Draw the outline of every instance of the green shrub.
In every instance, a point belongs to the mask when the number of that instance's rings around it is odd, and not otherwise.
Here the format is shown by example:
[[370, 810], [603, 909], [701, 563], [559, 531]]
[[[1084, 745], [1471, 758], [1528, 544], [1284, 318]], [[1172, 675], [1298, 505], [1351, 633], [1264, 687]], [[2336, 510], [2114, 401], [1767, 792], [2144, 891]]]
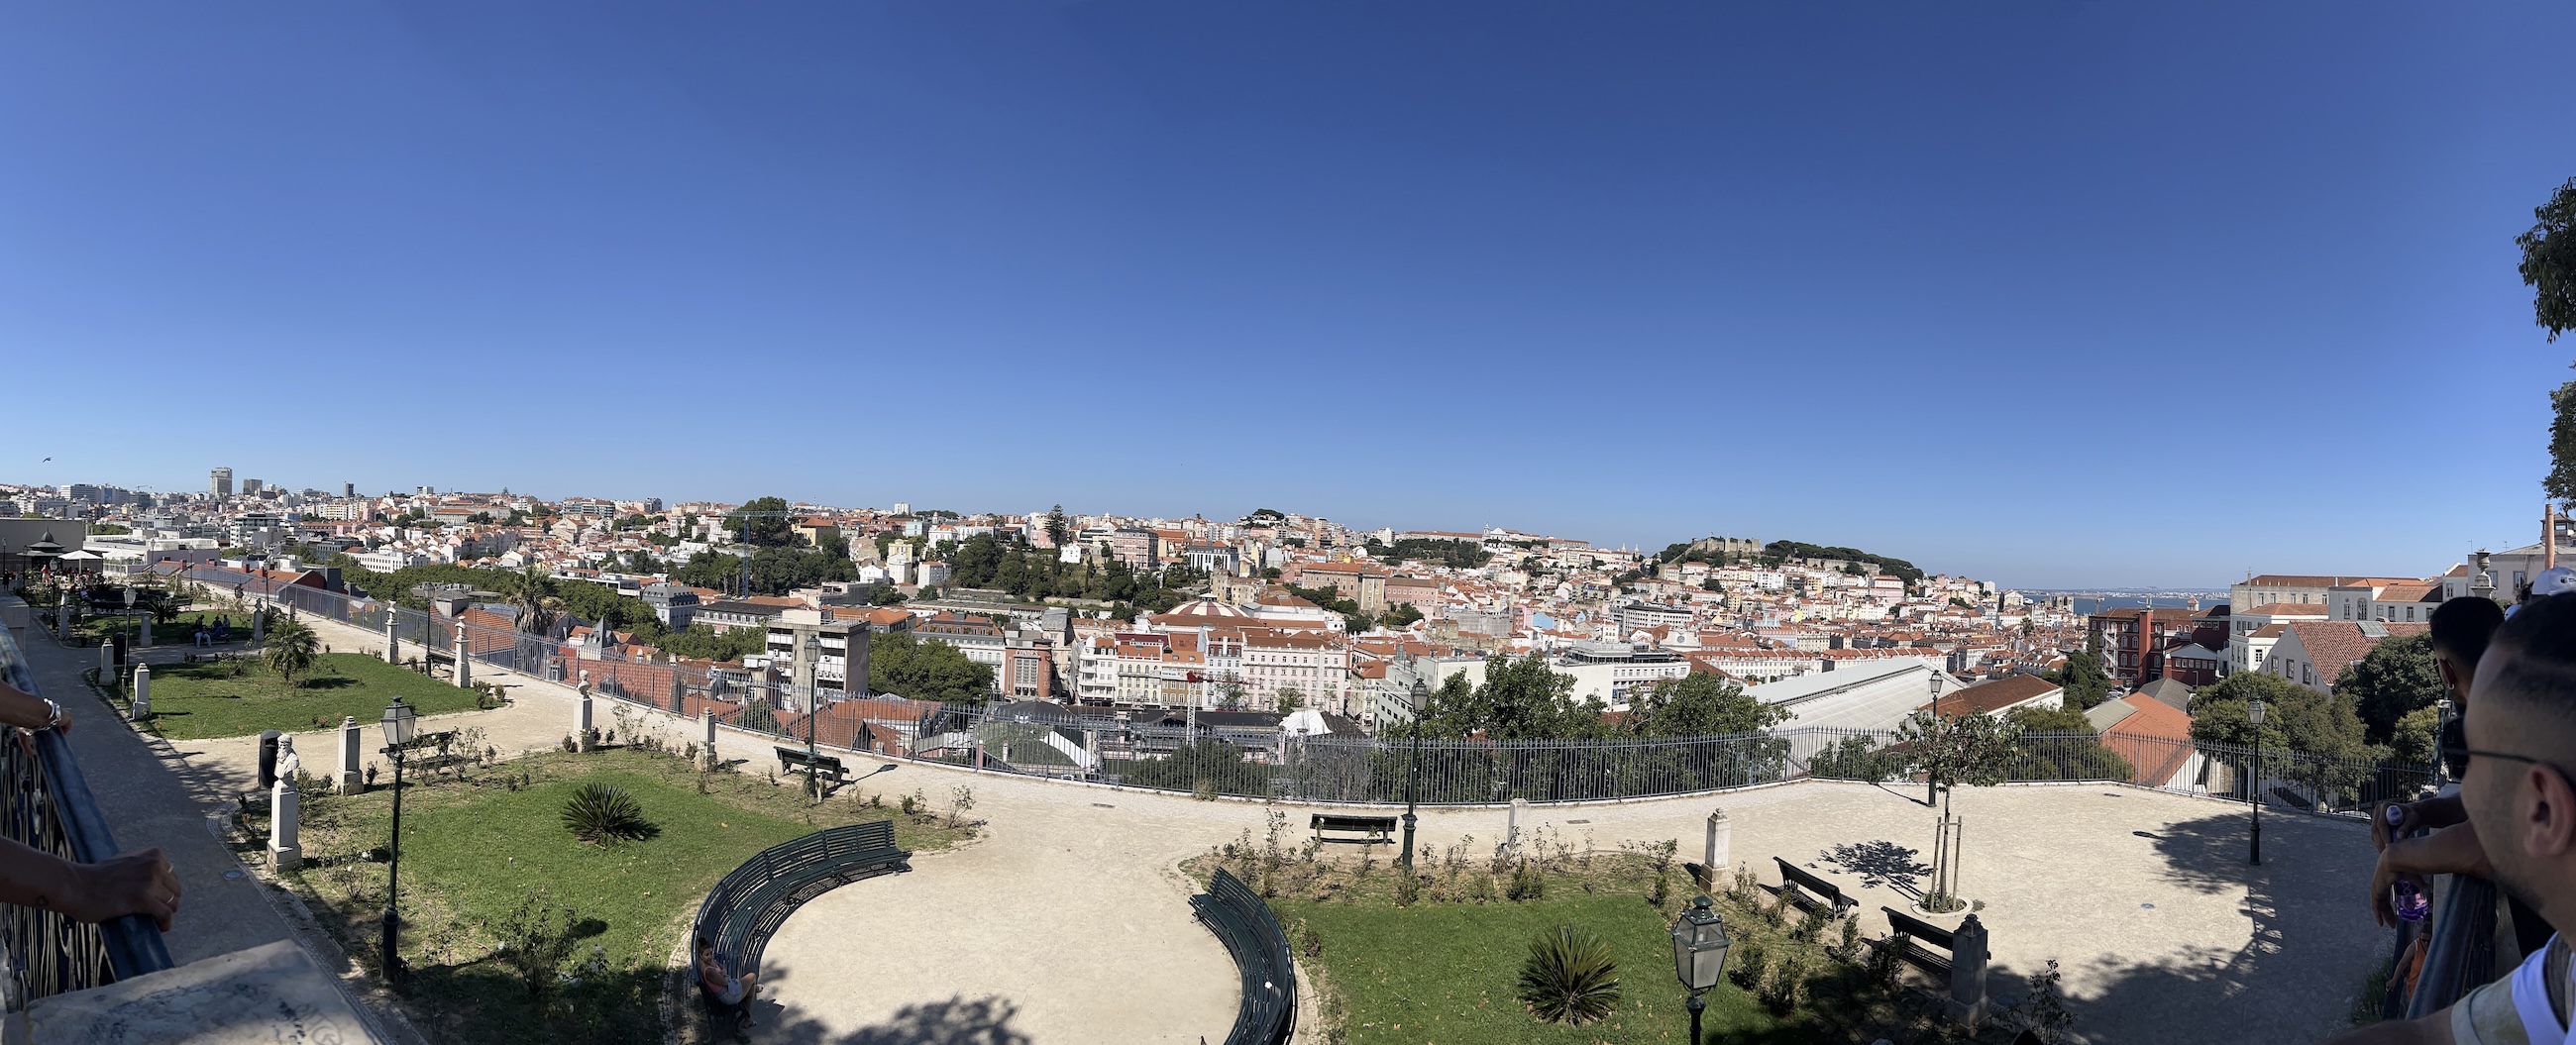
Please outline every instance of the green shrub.
[[582, 785], [563, 806], [562, 820], [575, 837], [602, 845], [648, 837], [653, 829], [644, 819], [641, 805], [625, 789], [594, 782]]
[[1545, 893], [1545, 875], [1535, 866], [1525, 862], [1516, 866], [1512, 871], [1507, 893], [1508, 898], [1515, 901], [1542, 899]]
[[1621, 999], [1617, 964], [1606, 944], [1598, 935], [1569, 926], [1560, 926], [1536, 938], [1520, 975], [1518, 996], [1536, 1017], [1549, 1023], [1584, 1024], [1600, 1021], [1615, 1011]]
[[535, 896], [523, 899], [511, 913], [498, 920], [485, 922], [486, 931], [499, 943], [496, 957], [516, 973], [531, 997], [541, 997], [556, 984], [557, 970], [576, 943], [573, 912], [541, 903]]

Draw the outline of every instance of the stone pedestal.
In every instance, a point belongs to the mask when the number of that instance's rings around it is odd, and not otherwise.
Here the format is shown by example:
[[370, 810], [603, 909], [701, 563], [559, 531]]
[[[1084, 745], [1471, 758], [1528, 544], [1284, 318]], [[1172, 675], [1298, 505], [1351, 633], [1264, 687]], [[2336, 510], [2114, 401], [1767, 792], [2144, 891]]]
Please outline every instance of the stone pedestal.
[[585, 687], [579, 697], [574, 735], [578, 750], [584, 752], [592, 751], [594, 744], [594, 709], [592, 696]]
[[262, 606], [252, 614], [253, 631], [252, 640], [254, 644], [264, 643], [266, 622], [268, 615], [268, 607]]
[[137, 664], [133, 673], [130, 718], [139, 721], [148, 718], [150, 711], [150, 689], [151, 673], [149, 664]]
[[1731, 822], [1721, 807], [1712, 811], [1707, 818], [1703, 865], [1707, 879], [1703, 886], [1712, 889], [1721, 888], [1723, 876], [1731, 873]]
[[701, 754], [702, 766], [711, 770], [720, 765], [716, 749], [717, 724], [714, 710], [710, 708], [702, 712], [701, 719], [703, 727], [703, 749]]
[[284, 872], [300, 867], [301, 857], [297, 822], [299, 798], [292, 775], [282, 774], [272, 788], [271, 833], [268, 845], [268, 857], [272, 871]]
[[1525, 799], [1515, 798], [1510, 804], [1507, 815], [1507, 826], [1505, 836], [1505, 843], [1511, 856], [1517, 859], [1522, 855], [1521, 846], [1521, 823], [1529, 805]]
[[152, 647], [153, 641], [153, 625], [151, 616], [148, 611], [140, 617], [137, 632], [136, 648], [140, 649]]
[[385, 625], [385, 646], [384, 659], [387, 664], [399, 665], [399, 618], [397, 613], [389, 609]]
[[1973, 912], [1954, 932], [1950, 992], [1948, 1010], [1953, 1021], [1968, 1027], [1980, 1026], [1989, 1015], [1989, 1000], [1986, 994], [1987, 965], [1989, 956], [1988, 932]]
[[339, 760], [337, 791], [343, 795], [360, 793], [364, 789], [363, 776], [363, 729], [353, 717], [344, 717], [338, 736]]
[[455, 683], [460, 688], [472, 688], [472, 661], [469, 650], [467, 632], [460, 617], [456, 628], [454, 641]]
[[103, 642], [99, 648], [99, 660], [98, 667], [102, 683], [113, 680], [113, 674], [116, 669], [116, 660], [113, 642]]

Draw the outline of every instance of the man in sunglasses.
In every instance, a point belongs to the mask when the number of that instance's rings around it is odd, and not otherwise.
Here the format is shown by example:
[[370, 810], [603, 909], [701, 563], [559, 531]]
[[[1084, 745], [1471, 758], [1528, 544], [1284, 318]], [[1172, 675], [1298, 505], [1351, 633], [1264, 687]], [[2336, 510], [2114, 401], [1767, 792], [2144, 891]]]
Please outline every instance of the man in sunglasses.
[[[2393, 843], [2383, 854], [2382, 877], [2400, 846], [2424, 846], [2409, 863], [2417, 870], [2476, 874], [2490, 878], [2561, 931], [2509, 976], [2474, 990], [2450, 1008], [2417, 1021], [2380, 1023], [2333, 1039], [2336, 1045], [2427, 1042], [2466, 1045], [2562, 1045], [2575, 1040], [2576, 993], [2564, 928], [2576, 924], [2576, 786], [2565, 767], [2576, 767], [2576, 596], [2536, 598], [2499, 627], [2471, 683], [2475, 713], [2464, 717], [2465, 747], [2453, 753], [2466, 758], [2459, 794], [2468, 822], [2407, 843]], [[2375, 881], [2373, 909], [2383, 924], [2393, 924], [2386, 880]]]

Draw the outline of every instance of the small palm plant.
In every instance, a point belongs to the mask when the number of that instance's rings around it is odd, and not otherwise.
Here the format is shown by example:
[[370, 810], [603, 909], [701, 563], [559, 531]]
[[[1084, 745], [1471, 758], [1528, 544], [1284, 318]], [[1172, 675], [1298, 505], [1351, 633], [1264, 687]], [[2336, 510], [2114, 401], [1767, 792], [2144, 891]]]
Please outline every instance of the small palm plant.
[[644, 838], [653, 833], [652, 826], [644, 820], [642, 807], [631, 794], [622, 788], [595, 782], [582, 785], [567, 801], [562, 811], [562, 821], [575, 836], [585, 841], [603, 845]]
[[262, 655], [265, 666], [283, 678], [290, 687], [296, 685], [295, 676], [310, 670], [318, 663], [320, 648], [318, 637], [310, 627], [294, 620], [281, 620], [273, 623], [268, 630], [266, 647]]
[[1518, 997], [1538, 1019], [1548, 1022], [1580, 1025], [1600, 1021], [1616, 1010], [1621, 998], [1616, 962], [1605, 942], [1597, 934], [1562, 925], [1533, 939], [1530, 952], [1519, 977]]

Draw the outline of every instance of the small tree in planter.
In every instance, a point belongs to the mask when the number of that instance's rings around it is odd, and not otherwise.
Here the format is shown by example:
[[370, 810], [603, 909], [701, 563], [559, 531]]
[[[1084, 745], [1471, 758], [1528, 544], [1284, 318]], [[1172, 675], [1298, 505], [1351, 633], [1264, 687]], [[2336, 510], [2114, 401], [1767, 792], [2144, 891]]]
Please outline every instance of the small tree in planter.
[[1925, 909], [1939, 912], [1956, 911], [1965, 905], [1956, 898], [1949, 850], [1956, 822], [1950, 811], [1951, 792], [1961, 784], [1988, 788], [2002, 783], [2019, 750], [2020, 728], [2000, 717], [1978, 713], [1944, 714], [1918, 712], [1899, 728], [1899, 743], [1908, 750], [1910, 764], [1923, 771], [1942, 796], [1941, 827], [1933, 856], [1933, 887], [1924, 900]]

